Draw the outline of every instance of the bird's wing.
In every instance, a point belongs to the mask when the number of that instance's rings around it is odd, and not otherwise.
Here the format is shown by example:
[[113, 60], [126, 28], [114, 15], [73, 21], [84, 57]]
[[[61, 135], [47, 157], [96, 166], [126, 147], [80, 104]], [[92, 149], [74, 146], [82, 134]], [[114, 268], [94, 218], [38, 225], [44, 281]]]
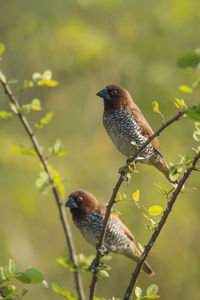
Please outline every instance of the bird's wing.
[[[135, 115], [136, 121], [138, 124], [139, 122], [142, 132], [142, 133], [147, 139], [154, 134], [154, 133], [151, 127], [140, 110], [135, 103], [133, 110], [133, 114]], [[158, 151], [161, 156], [162, 156], [159, 143], [157, 138], [155, 137], [151, 142], [152, 146]]]

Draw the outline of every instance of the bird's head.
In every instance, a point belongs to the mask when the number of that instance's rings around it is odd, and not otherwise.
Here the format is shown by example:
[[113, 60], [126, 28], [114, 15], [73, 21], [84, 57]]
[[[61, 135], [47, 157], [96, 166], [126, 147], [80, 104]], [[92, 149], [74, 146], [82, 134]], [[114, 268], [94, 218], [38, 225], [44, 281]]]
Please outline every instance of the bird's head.
[[76, 215], [79, 214], [83, 214], [88, 213], [94, 210], [98, 207], [98, 203], [99, 203], [95, 197], [90, 193], [83, 190], [79, 190], [70, 194], [65, 204], [65, 206], [70, 208], [71, 213]]
[[119, 86], [112, 84], [111, 84], [98, 92], [96, 95], [104, 99], [104, 104], [105, 110], [113, 110], [128, 109], [133, 101], [131, 96], [127, 90]]

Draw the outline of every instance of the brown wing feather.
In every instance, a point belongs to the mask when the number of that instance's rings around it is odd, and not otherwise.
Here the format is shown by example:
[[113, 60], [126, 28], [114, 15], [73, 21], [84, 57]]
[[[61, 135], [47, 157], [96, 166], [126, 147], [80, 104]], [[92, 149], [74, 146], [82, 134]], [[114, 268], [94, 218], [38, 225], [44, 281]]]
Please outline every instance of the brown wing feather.
[[[154, 133], [151, 127], [140, 110], [134, 102], [133, 103], [133, 108], [132, 110], [136, 120], [139, 123], [141, 127], [142, 133], [146, 138], [148, 138], [154, 134]], [[151, 143], [153, 146], [160, 154], [162, 156], [160, 149], [160, 146], [157, 138], [154, 138], [151, 142]]]

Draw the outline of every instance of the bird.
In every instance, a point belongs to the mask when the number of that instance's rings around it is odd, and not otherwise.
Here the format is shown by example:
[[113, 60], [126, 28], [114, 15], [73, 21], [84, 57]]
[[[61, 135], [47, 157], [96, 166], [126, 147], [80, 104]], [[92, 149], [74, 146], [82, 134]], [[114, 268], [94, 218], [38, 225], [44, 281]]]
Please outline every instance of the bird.
[[[151, 136], [154, 134], [153, 130], [138, 107], [134, 102], [129, 92], [124, 88], [114, 84], [111, 84], [99, 91], [96, 95], [104, 99], [103, 124], [109, 136], [116, 147], [122, 154], [129, 158], [134, 155], [136, 150]], [[169, 168], [161, 152], [159, 143], [156, 137], [139, 153], [139, 155], [134, 162], [140, 162], [148, 165], [152, 165], [162, 172], [169, 181], [173, 183], [169, 177]]]
[[[65, 206], [70, 208], [70, 210], [74, 224], [78, 227], [81, 233], [88, 243], [89, 243], [96, 248], [100, 236], [104, 220], [107, 207], [106, 208], [106, 204], [98, 201], [95, 196], [88, 192], [83, 190], [79, 190], [72, 192], [68, 197]], [[134, 236], [132, 234], [126, 226], [122, 222], [118, 216], [112, 213], [109, 218], [104, 241], [103, 249], [105, 254], [109, 253], [109, 252], [123, 255], [134, 261], [138, 262], [140, 258], [141, 253], [139, 249], [137, 248]], [[154, 275], [154, 272], [148, 263], [145, 261], [143, 265], [143, 269], [145, 273], [150, 276]]]

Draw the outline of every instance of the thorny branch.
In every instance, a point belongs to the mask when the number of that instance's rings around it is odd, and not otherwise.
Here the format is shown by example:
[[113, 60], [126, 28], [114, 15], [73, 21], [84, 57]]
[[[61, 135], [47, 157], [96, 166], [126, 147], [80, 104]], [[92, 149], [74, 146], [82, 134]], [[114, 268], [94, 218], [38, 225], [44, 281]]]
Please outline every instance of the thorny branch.
[[[90, 286], [90, 298], [88, 299], [92, 300], [95, 294], [95, 292], [97, 281], [97, 272], [98, 274], [97, 268], [100, 262], [101, 256], [101, 249], [103, 245], [107, 226], [109, 217], [111, 213], [112, 207], [114, 205], [116, 197], [121, 185], [126, 178], [126, 176], [129, 172], [128, 168], [123, 168], [125, 169], [121, 172], [117, 182], [113, 190], [109, 203], [108, 203], [104, 221], [100, 237], [98, 242], [97, 249], [92, 277], [91, 283]], [[136, 150], [134, 155], [129, 158], [129, 163], [133, 162], [142, 150], [156, 137], [166, 128], [170, 125], [176, 121], [177, 121], [185, 114], [187, 110], [182, 110], [184, 111], [181, 111], [171, 119], [164, 123], [162, 125], [145, 143]], [[189, 109], [193, 109], [197, 106], [193, 106]]]
[[25, 116], [21, 112], [21, 108], [17, 98], [15, 97], [7, 83], [0, 79], [2, 85], [6, 94], [11, 102], [14, 103], [17, 109], [17, 114], [32, 143], [37, 154], [45, 170], [48, 175], [49, 183], [51, 186], [52, 192], [58, 208], [61, 221], [65, 235], [66, 240], [69, 251], [70, 257], [73, 263], [73, 266], [76, 271], [74, 273], [74, 278], [77, 292], [80, 300], [85, 300], [85, 297], [82, 282], [80, 275], [78, 271], [78, 265], [76, 257], [74, 243], [72, 237], [71, 232], [66, 216], [63, 203], [60, 198], [56, 187], [52, 185], [53, 179], [52, 181], [52, 176], [49, 168], [48, 163], [42, 153], [41, 148], [35, 135]]
[[195, 170], [196, 166], [197, 163], [200, 158], [200, 152], [194, 157], [193, 161], [192, 166], [187, 169], [184, 174], [173, 194], [168, 204], [158, 225], [154, 231], [148, 243], [145, 247], [143, 253], [142, 253], [133, 273], [130, 281], [125, 293], [123, 300], [127, 300], [130, 299], [134, 286], [139, 275], [143, 264], [160, 233], [163, 227], [166, 223], [166, 221], [178, 196], [181, 192], [181, 190], [183, 186], [193, 170]]

